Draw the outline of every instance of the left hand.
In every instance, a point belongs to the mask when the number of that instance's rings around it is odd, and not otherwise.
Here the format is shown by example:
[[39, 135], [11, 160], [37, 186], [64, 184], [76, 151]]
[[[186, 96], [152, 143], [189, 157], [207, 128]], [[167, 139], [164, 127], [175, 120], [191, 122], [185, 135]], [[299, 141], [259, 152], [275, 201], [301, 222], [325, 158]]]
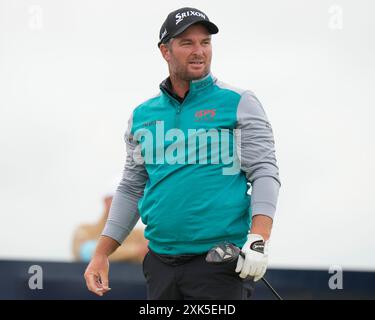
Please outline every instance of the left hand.
[[261, 235], [255, 234], [248, 234], [246, 243], [244, 245], [241, 250], [245, 255], [245, 259], [240, 255], [239, 255], [235, 272], [240, 272], [240, 277], [243, 278], [250, 277], [254, 277], [254, 282], [258, 281], [263, 277], [265, 273], [267, 268], [268, 258], [268, 241], [264, 241], [264, 239]]

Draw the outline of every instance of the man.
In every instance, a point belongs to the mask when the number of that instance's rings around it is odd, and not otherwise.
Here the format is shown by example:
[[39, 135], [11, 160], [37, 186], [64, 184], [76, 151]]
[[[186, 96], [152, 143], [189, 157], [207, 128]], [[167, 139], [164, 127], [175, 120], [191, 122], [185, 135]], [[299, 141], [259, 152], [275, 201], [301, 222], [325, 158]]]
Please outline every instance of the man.
[[[101, 296], [108, 291], [108, 257], [122, 243], [140, 217], [146, 226], [145, 236], [149, 241], [149, 251], [143, 262], [143, 271], [146, 279], [148, 299], [248, 299], [251, 292], [253, 281], [258, 281], [266, 272], [268, 253], [268, 244], [275, 212], [280, 182], [276, 161], [272, 129], [261, 104], [252, 92], [231, 87], [216, 79], [210, 72], [212, 54], [211, 35], [218, 33], [218, 29], [203, 12], [194, 8], [181, 8], [169, 14], [160, 30], [158, 47], [169, 68], [169, 77], [161, 83], [159, 94], [143, 103], [134, 110], [129, 121], [125, 139], [127, 146], [127, 158], [122, 180], [114, 197], [109, 217], [94, 255], [85, 273], [86, 282], [89, 290]], [[207, 252], [217, 244], [225, 241], [230, 242], [241, 248], [246, 257], [224, 264], [209, 264], [205, 259]], [[229, 157], [226, 151], [233, 151], [232, 161], [228, 162]], [[205, 136], [210, 138], [197, 146], [195, 141], [201, 142]], [[252, 187], [252, 194], [248, 194], [248, 182]]]

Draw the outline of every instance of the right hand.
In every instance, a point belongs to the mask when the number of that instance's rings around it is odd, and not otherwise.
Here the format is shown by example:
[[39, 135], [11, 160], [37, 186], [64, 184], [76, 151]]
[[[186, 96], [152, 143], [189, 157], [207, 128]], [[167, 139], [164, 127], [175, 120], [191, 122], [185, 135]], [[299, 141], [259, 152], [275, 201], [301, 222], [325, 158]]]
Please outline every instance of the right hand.
[[110, 290], [108, 280], [109, 267], [109, 263], [108, 256], [104, 255], [95, 254], [92, 259], [85, 271], [84, 276], [88, 290], [100, 296], [101, 296]]

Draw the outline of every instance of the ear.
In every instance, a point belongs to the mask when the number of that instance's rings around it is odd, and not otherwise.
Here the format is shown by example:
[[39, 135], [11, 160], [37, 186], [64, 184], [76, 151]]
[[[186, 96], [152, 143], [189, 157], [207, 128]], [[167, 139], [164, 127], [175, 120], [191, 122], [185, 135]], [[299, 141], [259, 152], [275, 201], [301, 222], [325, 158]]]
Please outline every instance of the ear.
[[170, 51], [166, 44], [161, 44], [159, 50], [160, 48], [160, 51], [164, 59], [168, 62], [169, 62], [170, 58]]

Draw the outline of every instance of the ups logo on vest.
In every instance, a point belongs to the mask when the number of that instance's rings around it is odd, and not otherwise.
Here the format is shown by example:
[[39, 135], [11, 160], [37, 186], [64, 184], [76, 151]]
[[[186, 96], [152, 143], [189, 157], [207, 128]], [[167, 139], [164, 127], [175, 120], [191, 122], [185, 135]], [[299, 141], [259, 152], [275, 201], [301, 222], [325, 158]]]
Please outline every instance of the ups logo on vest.
[[216, 113], [216, 109], [207, 109], [205, 110], [200, 110], [196, 112], [195, 113], [195, 121], [212, 121], [215, 119]]

